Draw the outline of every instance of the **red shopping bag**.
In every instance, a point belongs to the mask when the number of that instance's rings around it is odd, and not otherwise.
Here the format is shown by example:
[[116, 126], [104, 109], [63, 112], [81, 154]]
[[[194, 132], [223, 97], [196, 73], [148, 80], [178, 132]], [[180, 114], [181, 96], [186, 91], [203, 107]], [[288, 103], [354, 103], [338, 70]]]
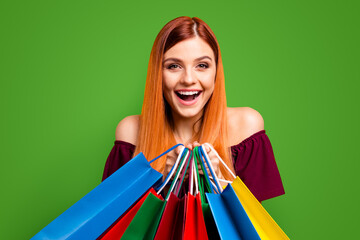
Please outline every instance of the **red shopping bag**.
[[[185, 196], [181, 199], [177, 198], [180, 191], [181, 186], [185, 177], [185, 174], [189, 166], [190, 161], [192, 154], [190, 154], [182, 165], [178, 170], [175, 179], [174, 179], [166, 198], [167, 200], [162, 218], [161, 219], [154, 239], [159, 240], [177, 239], [181, 240], [183, 233], [183, 224], [185, 220], [185, 210], [186, 210], [185, 206], [186, 202], [185, 201]], [[179, 179], [179, 185], [175, 188], [176, 179]], [[186, 165], [185, 169], [182, 171], [183, 166]], [[181, 177], [180, 174], [181, 170], [182, 172]]]
[[[190, 183], [189, 188], [190, 192], [187, 196], [186, 215], [184, 226], [184, 239], [192, 239], [207, 240], [208, 238], [204, 219], [202, 209], [200, 197], [200, 192], [202, 192], [200, 182], [200, 178], [198, 170], [198, 166], [197, 157], [195, 153], [191, 166], [189, 175], [190, 177]], [[195, 190], [193, 190], [192, 186], [195, 186]]]
[[208, 238], [204, 219], [202, 211], [201, 202], [199, 192], [196, 196], [196, 197], [191, 194], [187, 195], [186, 218], [184, 228], [184, 239], [188, 239], [207, 240]]
[[198, 193], [196, 197], [190, 194], [185, 194], [187, 195], [180, 199], [174, 194], [171, 194], [166, 206], [154, 240], [161, 240], [176, 239], [174, 240], [192, 239], [207, 240], [208, 238], [204, 219], [202, 211], [201, 202], [199, 194]]
[[[194, 162], [193, 154], [191, 154], [191, 158], [186, 168], [190, 165], [189, 170], [189, 191], [184, 197], [181, 202], [177, 197], [175, 193], [170, 196], [174, 199], [174, 204], [169, 205], [168, 211], [169, 215], [165, 216], [165, 212], [162, 221], [162, 226], [158, 228], [158, 239], [195, 239], [208, 240], [205, 223], [202, 211], [200, 196], [199, 194], [197, 181], [199, 178], [195, 176], [196, 172]], [[186, 170], [182, 174], [181, 180], [185, 176]], [[179, 187], [177, 193], [177, 195], [181, 189]], [[195, 189], [193, 192], [193, 185], [195, 185]], [[196, 194], [196, 198], [192, 193]], [[176, 203], [178, 204], [176, 207]], [[175, 215], [174, 213], [178, 213]]]
[[180, 199], [173, 193], [171, 193], [168, 201], [165, 207], [164, 212], [162, 217], [156, 234], [154, 239], [157, 240], [180, 239], [182, 239], [183, 225], [185, 214], [184, 208], [185, 202], [185, 197]]

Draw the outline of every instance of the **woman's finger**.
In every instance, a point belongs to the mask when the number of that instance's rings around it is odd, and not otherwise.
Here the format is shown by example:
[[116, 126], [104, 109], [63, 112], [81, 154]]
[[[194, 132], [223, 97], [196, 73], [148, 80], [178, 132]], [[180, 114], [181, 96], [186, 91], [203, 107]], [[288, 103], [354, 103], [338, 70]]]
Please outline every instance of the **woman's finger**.
[[[200, 164], [198, 164], [198, 168], [199, 174], [204, 175], [203, 169], [202, 168]], [[209, 171], [208, 167], [206, 165], [206, 169], [205, 169], [208, 173], [209, 174], [210, 174]]]
[[202, 169], [199, 169], [198, 171], [200, 175], [204, 175], [204, 171], [203, 173]]
[[181, 151], [182, 147], [183, 146], [179, 146], [175, 148], [175, 151], [176, 155], [179, 155]]
[[206, 144], [204, 146], [205, 148], [205, 150], [208, 154], [211, 150], [210, 147]]
[[190, 150], [194, 149], [193, 148], [192, 143], [191, 145], [190, 143], [185, 146]]

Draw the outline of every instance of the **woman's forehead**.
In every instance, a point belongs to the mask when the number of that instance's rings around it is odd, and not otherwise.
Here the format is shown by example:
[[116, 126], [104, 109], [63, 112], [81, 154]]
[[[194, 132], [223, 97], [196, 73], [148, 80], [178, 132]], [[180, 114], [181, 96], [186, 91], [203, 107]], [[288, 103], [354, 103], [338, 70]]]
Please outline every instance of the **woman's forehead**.
[[175, 58], [183, 61], [188, 60], [197, 60], [197, 59], [202, 57], [207, 56], [214, 60], [214, 54], [212, 49], [207, 42], [206, 42], [202, 39], [198, 37], [194, 38], [193, 38], [182, 41], [176, 44], [167, 51], [164, 55], [164, 60], [165, 62], [167, 58]]

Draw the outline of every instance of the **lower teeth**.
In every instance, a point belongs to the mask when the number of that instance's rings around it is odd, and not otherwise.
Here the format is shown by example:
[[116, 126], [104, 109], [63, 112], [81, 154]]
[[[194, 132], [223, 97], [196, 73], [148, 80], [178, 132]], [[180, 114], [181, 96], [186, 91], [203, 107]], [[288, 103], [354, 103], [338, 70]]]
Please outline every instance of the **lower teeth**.
[[189, 95], [184, 95], [178, 94], [178, 98], [179, 96], [182, 100], [187, 101], [191, 101], [197, 98], [199, 94]]

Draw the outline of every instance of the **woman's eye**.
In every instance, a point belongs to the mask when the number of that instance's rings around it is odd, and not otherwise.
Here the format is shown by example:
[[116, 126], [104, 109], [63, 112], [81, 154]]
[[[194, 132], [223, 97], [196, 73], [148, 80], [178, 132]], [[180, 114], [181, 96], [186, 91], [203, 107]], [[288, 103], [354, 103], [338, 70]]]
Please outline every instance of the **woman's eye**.
[[170, 64], [167, 68], [170, 69], [177, 68], [180, 66], [176, 64]]
[[198, 66], [201, 68], [208, 68], [208, 65], [206, 64], [199, 64]]

